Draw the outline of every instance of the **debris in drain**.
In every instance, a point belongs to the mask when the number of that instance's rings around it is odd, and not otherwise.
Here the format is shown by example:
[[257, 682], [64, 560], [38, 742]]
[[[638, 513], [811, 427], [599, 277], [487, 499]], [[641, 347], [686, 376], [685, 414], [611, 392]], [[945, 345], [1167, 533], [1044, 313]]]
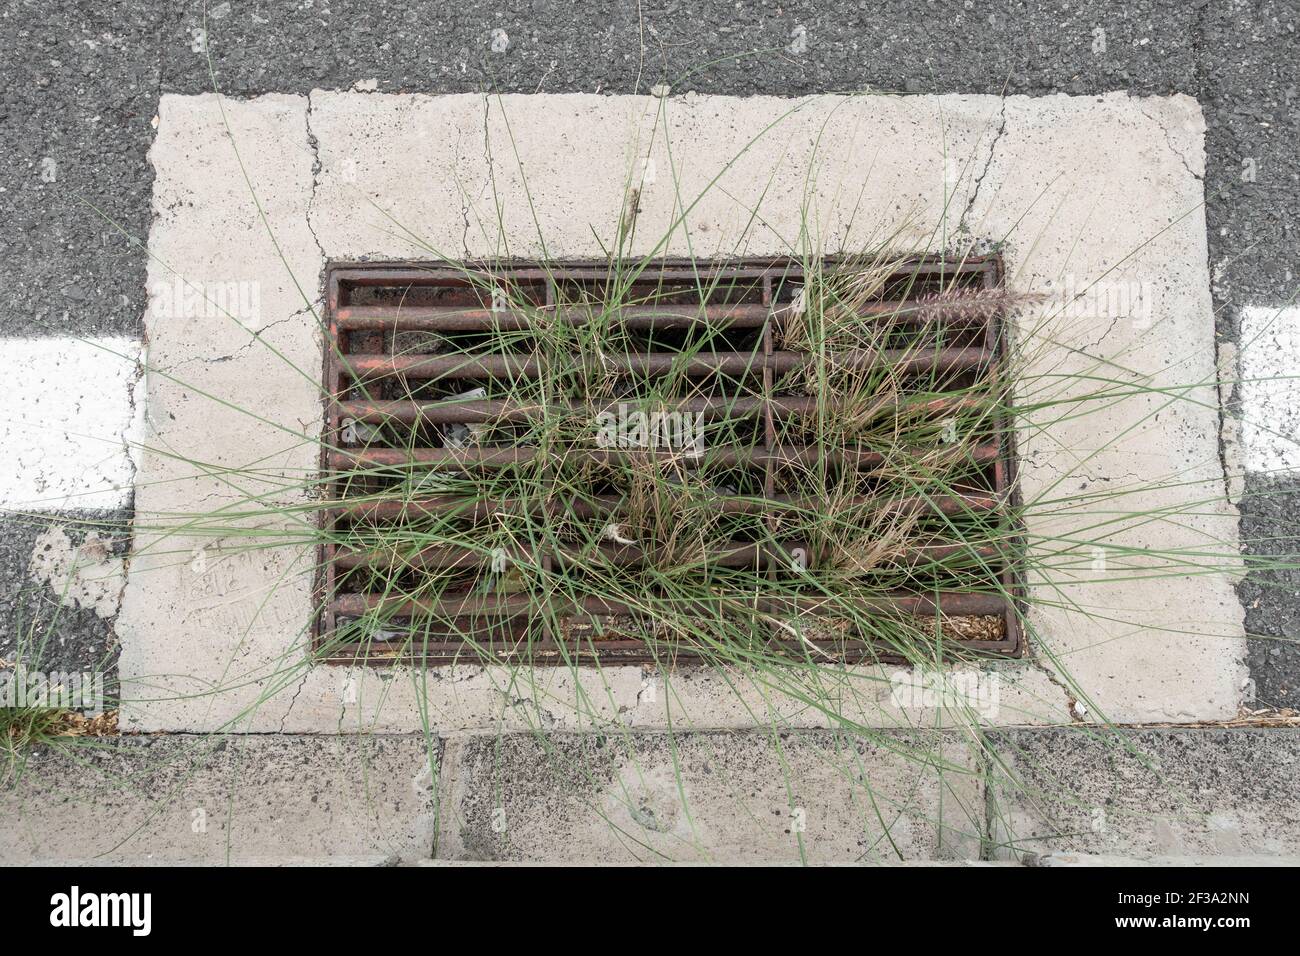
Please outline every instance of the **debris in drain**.
[[1001, 641], [1005, 635], [1006, 623], [1004, 619], [998, 616], [986, 615], [984, 616], [962, 616], [948, 617], [943, 620], [945, 631], [949, 636], [958, 640], [971, 641]]

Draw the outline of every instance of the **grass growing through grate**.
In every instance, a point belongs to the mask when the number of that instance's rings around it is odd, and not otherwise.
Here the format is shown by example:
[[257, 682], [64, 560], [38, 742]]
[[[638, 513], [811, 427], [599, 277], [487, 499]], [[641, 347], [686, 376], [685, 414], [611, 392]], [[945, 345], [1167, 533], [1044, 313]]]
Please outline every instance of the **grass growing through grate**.
[[[944, 631], [1004, 639], [1016, 534], [1015, 516], [985, 486], [1003, 440], [1004, 382], [993, 353], [955, 363], [942, 351], [984, 340], [985, 330], [951, 318], [991, 318], [987, 293], [951, 288], [911, 306], [879, 308], [887, 282], [920, 282], [905, 264], [878, 256], [800, 275], [796, 291], [768, 322], [748, 329], [702, 322], [686, 331], [628, 329], [624, 316], [662, 307], [681, 287], [631, 297], [627, 291], [649, 274], [645, 263], [613, 263], [603, 302], [581, 302], [576, 323], [570, 303], [538, 307], [499, 292], [490, 274], [463, 272], [481, 301], [496, 301], [503, 318], [460, 350], [454, 336], [424, 336], [421, 353], [397, 358], [443, 363], [447, 380], [358, 373], [344, 390], [374, 400], [341, 404], [362, 417], [342, 430], [349, 445], [335, 491], [355, 510], [384, 512], [379, 521], [355, 518], [331, 529], [341, 571], [333, 605], [341, 617], [328, 640], [362, 661], [383, 655], [499, 662], [509, 656], [540, 663], [572, 663], [643, 641], [651, 661], [669, 666], [682, 657], [789, 656], [834, 659], [935, 656]], [[475, 424], [448, 423], [460, 398], [429, 398], [466, 387], [461, 374], [472, 374]], [[500, 378], [478, 377], [483, 355], [511, 357], [537, 366], [527, 376], [509, 362]], [[911, 611], [942, 594], [975, 610], [920, 618]], [[790, 368], [758, 374], [774, 335]], [[720, 275], [699, 271], [693, 298], [714, 300]], [[979, 645], [952, 639], [946, 656], [959, 657]], [[373, 368], [374, 357], [349, 355], [345, 364]], [[512, 611], [491, 621], [493, 599]], [[442, 650], [465, 637], [465, 651]], [[879, 314], [861, 318], [869, 302]]]
[[[420, 662], [430, 646], [454, 634], [458, 668], [480, 671], [505, 699], [499, 723], [530, 732], [543, 764], [556, 778], [603, 786], [602, 766], [549, 728], [556, 713], [568, 712], [568, 725], [604, 735], [636, 765], [638, 748], [630, 728], [607, 710], [615, 678], [599, 660], [579, 653], [629, 626], [650, 647], [672, 739], [691, 735], [690, 683], [702, 672], [734, 691], [736, 703], [785, 766], [784, 733], [810, 722], [829, 728], [838, 743], [819, 755], [830, 771], [852, 782], [866, 839], [863, 858], [903, 855], [893, 828], [913, 807], [875, 784], [857, 745], [865, 743], [941, 780], [974, 778], [993, 789], [1017, 787], [1017, 774], [989, 738], [989, 724], [1018, 722], [1010, 702], [995, 721], [963, 693], [947, 694], [919, 720], [880, 703], [890, 688], [890, 672], [840, 664], [847, 634], [865, 638], [869, 656], [885, 653], [927, 672], [982, 655], [964, 650], [981, 625], [882, 610], [881, 602], [900, 591], [922, 594], [943, 588], [1005, 599], [991, 579], [1009, 552], [1023, 553], [1030, 667], [1052, 670], [1057, 687], [1098, 723], [1086, 733], [1127, 748], [1051, 646], [1036, 635], [1033, 610], [1108, 615], [1080, 605], [1071, 587], [1087, 577], [1098, 545], [1110, 556], [1104, 583], [1242, 573], [1243, 558], [1214, 541], [1163, 550], [1115, 542], [1148, 525], [1191, 525], [1222, 498], [1222, 488], [1173, 474], [1165, 481], [1082, 491], [1057, 483], [1002, 511], [940, 505], [966, 496], [975, 465], [969, 450], [998, 433], [1020, 442], [1120, 402], [1141, 408], [1135, 426], [1181, 404], [1202, 402], [1209, 382], [1161, 383], [1137, 380], [1111, 359], [1054, 371], [1051, 320], [1028, 292], [952, 288], [916, 305], [917, 343], [945, 334], [954, 316], [1016, 315], [1020, 329], [996, 380], [978, 376], [959, 387], [933, 369], [904, 384], [886, 362], [858, 368], [835, 362], [837, 351], [895, 348], [887, 319], [865, 325], [855, 318], [881, 282], [900, 268], [897, 235], [881, 236], [836, 270], [824, 271], [816, 227], [807, 219], [787, 250], [811, 277], [797, 307], [788, 306], [772, 332], [783, 346], [818, 357], [782, 383], [786, 393], [816, 399], [814, 414], [779, 417], [781, 441], [829, 451], [852, 444], [878, 455], [865, 501], [860, 477], [821, 458], [781, 469], [780, 492], [812, 503], [754, 517], [720, 515], [721, 500], [760, 501], [764, 490], [680, 456], [625, 455], [618, 463], [593, 463], [580, 453], [594, 443], [592, 410], [617, 401], [627, 381], [604, 360], [628, 353], [629, 341], [616, 315], [630, 306], [638, 262], [625, 254], [636, 231], [635, 216], [624, 215], [609, 246], [613, 293], [572, 303], [590, 311], [591, 322], [550, 326], [539, 309], [529, 331], [495, 330], [477, 350], [505, 354], [524, 349], [553, 358], [559, 374], [510, 380], [488, 395], [538, 411], [505, 429], [495, 422], [461, 435], [462, 447], [542, 450], [531, 462], [468, 477], [452, 468], [385, 464], [289, 479], [260, 463], [238, 468], [193, 461], [195, 472], [217, 476], [237, 490], [237, 502], [183, 516], [137, 514], [136, 530], [160, 534], [149, 546], [154, 555], [169, 555], [169, 539], [209, 538], [232, 554], [287, 549], [300, 556], [294, 574], [312, 573], [322, 543], [364, 556], [357, 590], [381, 596], [380, 606], [349, 615], [314, 647], [307, 627], [285, 635], [284, 656], [250, 674], [231, 659], [224, 685], [189, 694], [202, 698], [257, 683], [258, 697], [227, 729], [236, 732], [262, 707], [294, 691], [310, 668], [346, 654], [360, 667], [408, 657], [398, 673], [421, 700], [450, 670]], [[470, 588], [472, 597], [520, 601], [537, 634], [568, 635], [541, 666], [526, 653], [500, 653], [501, 628], [467, 629], [441, 602]], [[422, 515], [399, 524], [363, 522], [340, 529], [321, 519], [352, 486], [375, 502], [408, 502], [450, 494], [497, 509], [490, 516]], [[982, 802], [950, 794], [929, 821], [942, 832], [979, 841], [986, 856], [1015, 845], [1018, 834], [992, 832]], [[806, 573], [774, 575], [767, 568], [718, 560], [738, 539], [783, 563], [796, 542], [816, 557]], [[674, 850], [623, 829], [605, 805], [593, 805], [635, 857], [656, 859], [700, 852], [688, 836]], [[694, 398], [692, 378], [674, 371], [637, 390], [642, 401]], [[705, 427], [705, 448], [727, 448], [751, 420], [724, 416]], [[505, 569], [486, 575], [430, 566], [430, 557], [467, 555], [476, 567], [506, 554]], [[596, 520], [580, 507], [596, 487], [617, 494], [620, 513]], [[631, 613], [575, 616], [561, 612], [593, 598]], [[320, 441], [326, 454], [356, 449], [286, 427], [286, 444]], [[945, 226], [931, 238], [931, 250], [960, 260]], [[356, 727], [378, 722], [384, 701], [366, 699]], [[436, 716], [422, 708], [419, 718], [430, 741], [440, 732]], [[689, 196], [669, 231], [688, 233]], [[682, 809], [690, 816], [688, 788], [674, 763]], [[816, 603], [817, 617], [781, 609], [800, 602]], [[1255, 570], [1291, 565], [1276, 559], [1250, 558]], [[1167, 504], [1151, 504], [1152, 490], [1180, 492]], [[321, 325], [305, 277], [297, 277], [312, 315]], [[392, 231], [414, 238], [417, 226], [390, 221]], [[266, 409], [241, 408], [251, 421], [265, 422]], [[415, 355], [430, 345], [413, 337], [404, 350]], [[798, 785], [792, 770], [786, 782], [792, 808]], [[637, 794], [625, 789], [615, 801], [632, 807]], [[937, 416], [930, 402], [960, 400]], [[285, 372], [315, 380], [315, 370], [294, 367]], [[174, 551], [177, 565], [191, 560], [188, 546]], [[382, 421], [369, 424], [390, 436], [401, 434]], [[446, 260], [444, 251], [425, 245], [429, 259]], [[952, 757], [954, 740], [974, 761]], [[628, 548], [649, 559], [625, 564]]]

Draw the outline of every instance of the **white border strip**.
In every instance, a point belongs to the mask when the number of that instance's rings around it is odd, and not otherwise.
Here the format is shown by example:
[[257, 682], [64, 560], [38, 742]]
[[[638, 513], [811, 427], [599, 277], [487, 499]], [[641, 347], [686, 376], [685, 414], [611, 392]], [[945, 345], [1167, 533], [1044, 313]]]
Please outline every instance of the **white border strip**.
[[0, 508], [25, 511], [120, 508], [129, 501], [135, 473], [133, 454], [142, 434], [143, 408], [135, 393], [142, 376], [142, 344], [134, 338], [120, 337], [87, 339], [58, 337], [3, 340], [15, 374], [8, 390], [8, 406], [0, 421], [0, 433], [9, 461], [0, 471]]

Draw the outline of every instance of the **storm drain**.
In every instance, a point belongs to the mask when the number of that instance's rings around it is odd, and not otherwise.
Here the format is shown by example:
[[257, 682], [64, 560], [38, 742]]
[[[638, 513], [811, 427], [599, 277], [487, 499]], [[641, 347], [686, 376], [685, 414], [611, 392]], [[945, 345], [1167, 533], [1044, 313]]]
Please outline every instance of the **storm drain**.
[[1019, 654], [1013, 448], [1006, 428], [1005, 309], [998, 259], [782, 261], [332, 265], [328, 275], [324, 527], [316, 647], [329, 660], [608, 662], [797, 657], [846, 662]]

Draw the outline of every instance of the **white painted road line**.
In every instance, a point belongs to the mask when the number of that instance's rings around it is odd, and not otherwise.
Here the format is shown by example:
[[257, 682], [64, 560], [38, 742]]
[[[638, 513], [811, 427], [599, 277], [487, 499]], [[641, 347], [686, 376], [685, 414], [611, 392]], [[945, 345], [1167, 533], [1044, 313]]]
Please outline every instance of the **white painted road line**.
[[1283, 308], [1248, 307], [1242, 310], [1240, 342], [1242, 463], [1246, 471], [1258, 473], [1300, 472], [1300, 307]]
[[134, 475], [131, 449], [139, 440], [141, 417], [132, 396], [140, 376], [141, 343], [131, 338], [84, 339], [57, 337], [1, 340], [14, 374], [8, 389], [8, 407], [0, 420], [0, 433], [9, 463], [0, 472], [0, 508], [28, 511], [118, 508], [128, 502]]

